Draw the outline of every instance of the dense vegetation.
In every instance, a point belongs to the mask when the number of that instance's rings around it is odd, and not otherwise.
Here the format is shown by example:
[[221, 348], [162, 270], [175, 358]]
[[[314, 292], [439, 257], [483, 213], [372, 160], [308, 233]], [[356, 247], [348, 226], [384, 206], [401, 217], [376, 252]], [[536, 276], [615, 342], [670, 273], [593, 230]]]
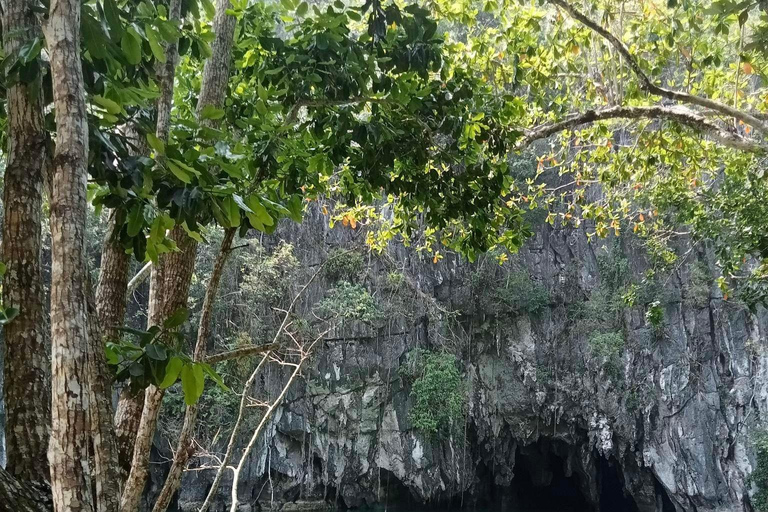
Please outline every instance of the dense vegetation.
[[[305, 279], [325, 278], [335, 285], [305, 319], [292, 311], [304, 291], [281, 286], [297, 266], [287, 246], [268, 257], [255, 248], [240, 265], [253, 318], [226, 350], [210, 342], [228, 258], [257, 233], [273, 233], [280, 222], [300, 222], [311, 204], [333, 226], [361, 233], [370, 248], [381, 252], [392, 239], [413, 247], [436, 264], [450, 251], [473, 261], [490, 252], [502, 266], [533, 234], [530, 223], [539, 217], [558, 227], [584, 227], [591, 239], [633, 233], [653, 256], [644, 282], [630, 283], [620, 260], [610, 261], [588, 311], [571, 312], [588, 332], [594, 358], [611, 378], [620, 378], [621, 304], [641, 304], [647, 324], [659, 330], [664, 316], [655, 288], [658, 276], [687, 261], [693, 247], [704, 247], [717, 259], [689, 300], [706, 301], [710, 273], [723, 293], [753, 307], [765, 300], [768, 248], [765, 208], [766, 94], [764, 79], [768, 26], [762, 1], [592, 2], [578, 6], [563, 0], [536, 2], [473, 1], [253, 2], [242, 0], [107, 0], [35, 2], [8, 0], [2, 8], [4, 182], [2, 251], [5, 397], [8, 409], [8, 468], [0, 472], [0, 496], [18, 510], [136, 512], [147, 479], [150, 448], [167, 389], [181, 416], [179, 383], [185, 404], [171, 471], [154, 510], [165, 511], [190, 457], [198, 417], [206, 415], [205, 379], [227, 390], [226, 376], [237, 372], [244, 391], [228, 448], [208, 499], [215, 493], [224, 467], [234, 464], [232, 511], [237, 509], [237, 483], [248, 449], [237, 464], [233, 448], [251, 385], [266, 364], [292, 368], [283, 392], [264, 406], [249, 448], [320, 340], [342, 321], [377, 327], [395, 302], [379, 301], [361, 279], [363, 253], [337, 253]], [[463, 414], [464, 394], [455, 355], [441, 351], [420, 354], [411, 362], [415, 427], [431, 434], [453, 430]], [[471, 283], [499, 315], [538, 314], [549, 302], [548, 292], [528, 274], [512, 273], [503, 284], [486, 268]], [[149, 275], [146, 325], [126, 325], [126, 295]], [[92, 213], [105, 217], [98, 283], [92, 283], [87, 221]], [[195, 273], [196, 254], [214, 248], [203, 287]], [[46, 229], [50, 230], [50, 276], [44, 275], [42, 257]], [[388, 287], [393, 296], [408, 282], [391, 268]], [[111, 409], [114, 382], [123, 382], [117, 412]], [[130, 281], [131, 258], [144, 269]]]

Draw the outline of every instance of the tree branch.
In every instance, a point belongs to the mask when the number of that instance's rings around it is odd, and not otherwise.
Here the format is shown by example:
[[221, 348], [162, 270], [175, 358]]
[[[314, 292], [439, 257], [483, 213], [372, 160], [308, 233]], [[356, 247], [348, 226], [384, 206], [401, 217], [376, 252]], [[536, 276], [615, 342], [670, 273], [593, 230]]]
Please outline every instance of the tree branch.
[[537, 140], [546, 138], [556, 133], [574, 128], [580, 125], [611, 119], [659, 119], [675, 121], [706, 133], [715, 140], [726, 146], [743, 151], [755, 153], [768, 153], [768, 146], [763, 143], [747, 139], [738, 134], [725, 130], [698, 113], [681, 106], [642, 106], [632, 107], [616, 106], [602, 109], [589, 110], [582, 113], [574, 114], [561, 121], [541, 126], [528, 131], [523, 139], [518, 142], [517, 148], [522, 149]]
[[768, 125], [757, 117], [746, 112], [711, 99], [687, 93], [658, 86], [652, 82], [642, 69], [637, 61], [631, 54], [626, 46], [619, 38], [603, 27], [589, 18], [564, 0], [548, 0], [553, 4], [558, 6], [567, 12], [572, 17], [607, 40], [626, 60], [640, 81], [641, 88], [649, 93], [685, 103], [701, 106], [741, 121], [764, 133], [768, 133]]
[[233, 359], [255, 355], [270, 351], [273, 351], [279, 348], [279, 343], [270, 343], [254, 346], [244, 347], [216, 354], [208, 356], [204, 360], [205, 363], [209, 365]]

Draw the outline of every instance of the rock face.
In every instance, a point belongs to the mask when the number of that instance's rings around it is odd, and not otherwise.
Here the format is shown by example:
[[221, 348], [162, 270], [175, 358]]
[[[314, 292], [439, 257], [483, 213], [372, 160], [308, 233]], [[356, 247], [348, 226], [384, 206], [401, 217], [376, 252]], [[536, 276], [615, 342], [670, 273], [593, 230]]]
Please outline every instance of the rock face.
[[[725, 300], [706, 274], [710, 267], [704, 255], [690, 254], [678, 268], [641, 283], [649, 268], [645, 255], [626, 240], [590, 245], [582, 231], [555, 230], [543, 225], [517, 258], [501, 267], [493, 259], [471, 265], [451, 256], [435, 264], [400, 246], [371, 262], [364, 284], [383, 303], [401, 302], [405, 315], [391, 314], [378, 328], [349, 324], [329, 337], [302, 380], [293, 387], [253, 454], [241, 487], [242, 511], [314, 500], [356, 507], [378, 503], [499, 504], [510, 507], [547, 503], [557, 507], [557, 496], [586, 510], [734, 512], [750, 510], [748, 477], [754, 465], [753, 439], [768, 406], [768, 361], [765, 348], [766, 318]], [[409, 412], [413, 406], [410, 382], [398, 371], [414, 348], [449, 350], [458, 355], [467, 393], [466, 416], [448, 435], [427, 436], [413, 428]], [[317, 263], [326, 248], [350, 243], [350, 229], [328, 230], [319, 213], [301, 226], [289, 226], [279, 234], [302, 248], [318, 248], [303, 258], [305, 263]], [[213, 475], [210, 471], [187, 472], [176, 507], [191, 511], [205, 496]], [[532, 286], [545, 289], [545, 301], [533, 309], [514, 293]], [[405, 276], [404, 292], [390, 292], [382, 284], [394, 267]], [[215, 510], [227, 510], [228, 484], [225, 478]], [[262, 385], [277, 390], [284, 375], [274, 371]], [[318, 283], [313, 295], [321, 296], [332, 283]], [[610, 326], [600, 318], [614, 314], [617, 321]], [[617, 280], [623, 282], [621, 290], [608, 290]], [[616, 307], [617, 295], [631, 305]]]

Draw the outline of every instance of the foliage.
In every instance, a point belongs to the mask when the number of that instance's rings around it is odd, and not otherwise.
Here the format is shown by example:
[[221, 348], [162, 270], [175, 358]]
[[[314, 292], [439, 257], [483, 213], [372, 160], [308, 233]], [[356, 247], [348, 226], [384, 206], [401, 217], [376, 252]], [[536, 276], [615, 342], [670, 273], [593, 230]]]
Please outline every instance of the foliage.
[[168, 318], [162, 326], [152, 326], [146, 331], [124, 327], [120, 330], [137, 337], [138, 343], [125, 340], [108, 343], [106, 347], [107, 362], [116, 372], [115, 380], [119, 382], [130, 378], [131, 386], [138, 389], [153, 385], [163, 389], [170, 387], [180, 378], [186, 404], [191, 405], [197, 402], [202, 394], [206, 375], [226, 389], [219, 375], [207, 363], [194, 361], [187, 355], [182, 352], [184, 339], [177, 330], [188, 318], [190, 312], [185, 308], [181, 308]]
[[624, 337], [621, 332], [613, 331], [612, 332], [594, 333], [590, 336], [588, 341], [592, 354], [600, 359], [607, 374], [615, 378], [620, 378], [623, 374], [621, 359], [625, 343]]
[[326, 263], [324, 264], [323, 273], [329, 280], [334, 281], [344, 280], [350, 282], [354, 282], [363, 269], [364, 263], [363, 254], [358, 251], [339, 248], [335, 248], [329, 252]]
[[750, 476], [750, 480], [756, 488], [756, 492], [751, 499], [752, 505], [756, 511], [761, 512], [768, 511], [768, 432], [763, 430], [755, 434], [754, 445], [756, 460], [755, 468]]
[[477, 303], [478, 308], [484, 311], [499, 314], [536, 314], [549, 305], [550, 297], [548, 289], [541, 283], [535, 280], [525, 271], [513, 270], [504, 272], [495, 265], [482, 265], [469, 276], [471, 291]]
[[442, 351], [438, 352], [421, 349], [415, 349], [408, 352], [406, 363], [399, 368], [401, 377], [412, 382], [411, 392], [412, 406], [409, 412], [409, 419], [416, 430], [430, 437], [449, 434], [461, 426], [466, 402], [466, 386], [458, 368], [458, 361], [455, 355]]
[[316, 304], [315, 310], [319, 316], [326, 319], [337, 318], [360, 321], [370, 325], [377, 325], [381, 320], [381, 312], [377, 302], [367, 289], [360, 285], [350, 283], [346, 281], [340, 281], [328, 292], [326, 297]]
[[292, 245], [281, 241], [271, 254], [267, 255], [262, 247], [258, 245], [252, 254], [242, 258], [242, 264], [241, 268], [243, 275], [242, 289], [248, 301], [252, 304], [257, 303], [265, 305], [274, 305], [289, 292], [291, 284], [290, 280], [299, 268], [299, 263], [294, 254]]

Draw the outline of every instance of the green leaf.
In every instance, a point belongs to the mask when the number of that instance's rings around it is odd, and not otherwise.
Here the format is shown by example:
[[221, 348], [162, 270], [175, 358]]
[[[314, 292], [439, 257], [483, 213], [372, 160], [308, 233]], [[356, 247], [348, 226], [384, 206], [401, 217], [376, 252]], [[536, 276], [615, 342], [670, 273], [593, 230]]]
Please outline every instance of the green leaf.
[[213, 20], [213, 19], [215, 15], [215, 7], [211, 1], [209, 0], [201, 0], [201, 3], [206, 14], [209, 20]]
[[180, 167], [172, 160], [168, 160], [166, 163], [168, 168], [178, 179], [184, 183], [189, 184], [192, 182], [192, 178], [188, 172]]
[[93, 101], [103, 108], [109, 113], [114, 115], [118, 114], [122, 112], [122, 107], [116, 102], [112, 100], [99, 95], [92, 96]]
[[135, 65], [139, 64], [142, 58], [141, 47], [141, 39], [139, 35], [133, 27], [129, 27], [123, 34], [121, 40], [121, 49], [126, 59], [130, 64]]
[[224, 110], [216, 107], [213, 105], [207, 105], [201, 110], [200, 115], [201, 119], [214, 120], [221, 119], [225, 114]]
[[113, 40], [118, 41], [121, 37], [123, 33], [123, 26], [120, 17], [119, 10], [115, 1], [116, 0], [104, 0], [104, 10]]
[[165, 375], [163, 381], [159, 385], [160, 389], [165, 389], [169, 387], [175, 383], [185, 363], [178, 357], [174, 355], [169, 361], [165, 369]]
[[303, 16], [307, 14], [309, 7], [307, 2], [303, 1], [298, 7], [295, 13], [299, 16]]
[[250, 221], [255, 228], [263, 231], [265, 226], [270, 226], [274, 224], [274, 220], [268, 212], [266, 208], [255, 194], [246, 199], [247, 204], [253, 213], [247, 214]]
[[165, 145], [162, 140], [159, 139], [156, 135], [152, 133], [147, 133], [147, 140], [151, 148], [159, 155], [165, 155]]
[[149, 358], [154, 360], [161, 361], [165, 360], [167, 357], [167, 352], [165, 347], [158, 344], [151, 343], [145, 346], [145, 352]]
[[155, 28], [148, 24], [145, 24], [145, 33], [152, 53], [156, 60], [162, 63], [166, 62], [165, 52], [159, 42], [159, 35]]
[[[198, 377], [197, 373], [192, 365], [186, 363], [182, 368], [180, 373], [182, 384], [182, 388], [186, 405], [190, 406], [195, 404], [198, 400], [201, 394], [197, 392], [202, 386], [198, 385], [197, 381]], [[202, 382], [203, 377], [199, 378]]]
[[2, 262], [0, 262], [0, 277], [3, 277], [5, 274], [7, 269], [6, 265]]
[[133, 206], [128, 216], [127, 229], [127, 233], [130, 237], [134, 237], [138, 235], [144, 225], [145, 220], [144, 217], [144, 205], [140, 203]]
[[172, 329], [181, 326], [189, 317], [190, 313], [188, 308], [183, 307], [178, 309], [169, 317], [164, 321], [163, 326], [166, 329]]
[[197, 363], [204, 371], [206, 375], [208, 375], [217, 385], [225, 391], [229, 392], [230, 390], [224, 383], [220, 375], [209, 365], [205, 363]]
[[43, 41], [41, 37], [37, 37], [24, 45], [18, 50], [19, 54], [19, 59], [22, 63], [26, 64], [36, 59], [40, 53], [43, 45]]

